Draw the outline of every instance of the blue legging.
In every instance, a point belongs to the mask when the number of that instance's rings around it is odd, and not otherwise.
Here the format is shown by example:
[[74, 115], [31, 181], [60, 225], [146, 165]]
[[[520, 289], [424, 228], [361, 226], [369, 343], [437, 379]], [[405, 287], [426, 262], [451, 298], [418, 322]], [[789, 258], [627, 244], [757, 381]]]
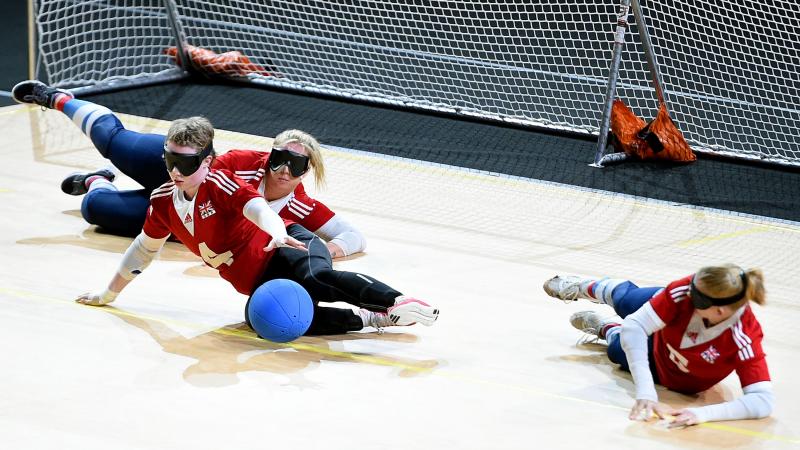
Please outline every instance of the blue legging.
[[[612, 292], [612, 297], [615, 311], [620, 317], [624, 318], [638, 310], [641, 306], [648, 302], [657, 292], [664, 288], [656, 287], [640, 288], [629, 280], [616, 286]], [[620, 365], [623, 370], [630, 371], [625, 353], [621, 345], [619, 333], [615, 333], [608, 340], [607, 356], [613, 362]], [[654, 377], [657, 376], [653, 366], [652, 349], [652, 336], [648, 340], [648, 350], [650, 357], [651, 371]]]
[[[135, 236], [141, 231], [149, 204], [149, 198], [151, 191], [170, 179], [162, 159], [165, 135], [144, 134], [126, 130], [117, 117], [113, 115], [104, 115], [95, 121], [90, 131], [90, 137], [97, 150], [123, 173], [142, 185], [144, 189], [125, 191], [117, 191], [106, 189], [94, 189], [84, 196], [81, 207], [82, 216], [88, 223], [98, 225], [103, 231], [126, 236]], [[74, 108], [80, 106], [79, 101], [73, 100], [65, 104], [65, 112], [75, 102]]]

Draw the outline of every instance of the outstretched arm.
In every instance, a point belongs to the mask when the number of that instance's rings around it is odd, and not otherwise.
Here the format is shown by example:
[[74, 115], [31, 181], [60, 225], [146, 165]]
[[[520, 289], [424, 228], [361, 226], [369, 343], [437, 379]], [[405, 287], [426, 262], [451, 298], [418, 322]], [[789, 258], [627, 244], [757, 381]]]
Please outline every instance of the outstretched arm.
[[265, 249], [266, 252], [277, 247], [289, 247], [297, 249], [305, 250], [306, 248], [304, 244], [288, 235], [283, 220], [271, 209], [266, 201], [263, 197], [251, 198], [244, 206], [243, 211], [244, 216], [273, 238]]
[[101, 306], [113, 302], [121, 291], [140, 273], [149, 265], [161, 249], [169, 236], [159, 239], [151, 238], [142, 231], [134, 240], [123, 255], [119, 268], [106, 288], [102, 291], [90, 292], [82, 294], [75, 301], [79, 303], [95, 306]]
[[694, 408], [688, 408], [672, 411], [676, 419], [669, 425], [674, 427], [679, 426], [693, 425], [706, 422], [713, 421], [752, 419], [758, 419], [770, 416], [774, 403], [774, 397], [771, 382], [765, 381], [752, 384], [743, 388], [744, 396], [731, 401]]
[[630, 420], [648, 420], [654, 412], [658, 417], [663, 418], [671, 409], [665, 405], [659, 403], [654, 381], [650, 368], [648, 350], [648, 336], [664, 327], [664, 323], [655, 312], [650, 304], [646, 303], [636, 312], [627, 316], [623, 322], [620, 338], [636, 388], [636, 401], [629, 414]]

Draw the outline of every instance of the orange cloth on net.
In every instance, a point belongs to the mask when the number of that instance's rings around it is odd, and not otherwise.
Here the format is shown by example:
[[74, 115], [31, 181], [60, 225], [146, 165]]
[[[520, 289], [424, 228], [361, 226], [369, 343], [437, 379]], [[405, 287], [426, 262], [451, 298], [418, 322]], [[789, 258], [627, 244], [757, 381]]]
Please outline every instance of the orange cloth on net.
[[[195, 68], [204, 72], [234, 76], [245, 76], [251, 74], [257, 74], [265, 76], [274, 76], [274, 73], [259, 65], [251, 62], [249, 58], [238, 51], [230, 51], [219, 54], [203, 48], [187, 45], [187, 52]], [[180, 60], [177, 56], [177, 47], [171, 47], [164, 50], [164, 53], [170, 56], [180, 65]]]
[[648, 123], [634, 114], [631, 109], [617, 98], [612, 105], [611, 132], [615, 139], [614, 145], [618, 150], [641, 159], [654, 159], [684, 162], [696, 161], [696, 157], [683, 136], [670, 117], [665, 105], [661, 105], [655, 119]]

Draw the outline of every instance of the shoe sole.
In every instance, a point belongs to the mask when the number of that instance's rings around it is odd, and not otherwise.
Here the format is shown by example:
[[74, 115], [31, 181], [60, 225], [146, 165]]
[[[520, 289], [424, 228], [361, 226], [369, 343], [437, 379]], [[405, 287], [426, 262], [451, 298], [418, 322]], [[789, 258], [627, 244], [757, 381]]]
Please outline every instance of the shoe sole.
[[555, 277], [548, 280], [543, 284], [543, 289], [548, 296], [555, 298], [562, 301], [566, 303], [573, 302], [578, 300], [577, 296], [574, 298], [565, 298], [560, 295], [560, 291], [557, 289], [552, 289], [548, 286], [554, 279], [559, 277]]
[[[18, 103], [25, 104], [38, 105], [38, 102], [25, 101], [24, 99], [24, 95], [21, 95], [21, 99], [19, 94], [20, 94], [19, 90], [22, 85], [29, 84], [31, 87], [27, 95], [30, 95], [33, 91], [33, 87], [38, 85], [41, 86], [47, 86], [46, 84], [41, 82], [37, 80], [26, 80], [16, 84], [11, 91], [12, 95], [12, 99]], [[76, 97], [72, 93], [63, 89], [56, 89], [57, 92], [68, 95], [73, 99]], [[48, 108], [52, 108], [52, 105], [39, 105]]]
[[406, 303], [402, 303], [391, 308], [388, 314], [389, 318], [397, 325], [402, 326], [412, 325], [418, 323], [427, 326], [431, 326], [438, 319], [439, 313], [438, 309], [419, 301], [410, 301]]

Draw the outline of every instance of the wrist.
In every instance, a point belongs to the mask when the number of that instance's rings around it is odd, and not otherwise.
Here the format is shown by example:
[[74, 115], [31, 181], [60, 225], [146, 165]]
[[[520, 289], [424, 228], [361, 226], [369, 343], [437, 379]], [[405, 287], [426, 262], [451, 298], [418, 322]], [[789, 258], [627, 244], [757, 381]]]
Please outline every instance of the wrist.
[[708, 417], [704, 414], [704, 408], [700, 407], [696, 408], [686, 408], [686, 410], [694, 415], [696, 419], [696, 423], [703, 423], [708, 421]]
[[342, 247], [333, 242], [327, 242], [327, 247], [333, 258], [334, 257], [340, 257], [347, 256]]
[[103, 292], [99, 294], [99, 297], [104, 304], [113, 302], [117, 297], [120, 294], [107, 288]]

